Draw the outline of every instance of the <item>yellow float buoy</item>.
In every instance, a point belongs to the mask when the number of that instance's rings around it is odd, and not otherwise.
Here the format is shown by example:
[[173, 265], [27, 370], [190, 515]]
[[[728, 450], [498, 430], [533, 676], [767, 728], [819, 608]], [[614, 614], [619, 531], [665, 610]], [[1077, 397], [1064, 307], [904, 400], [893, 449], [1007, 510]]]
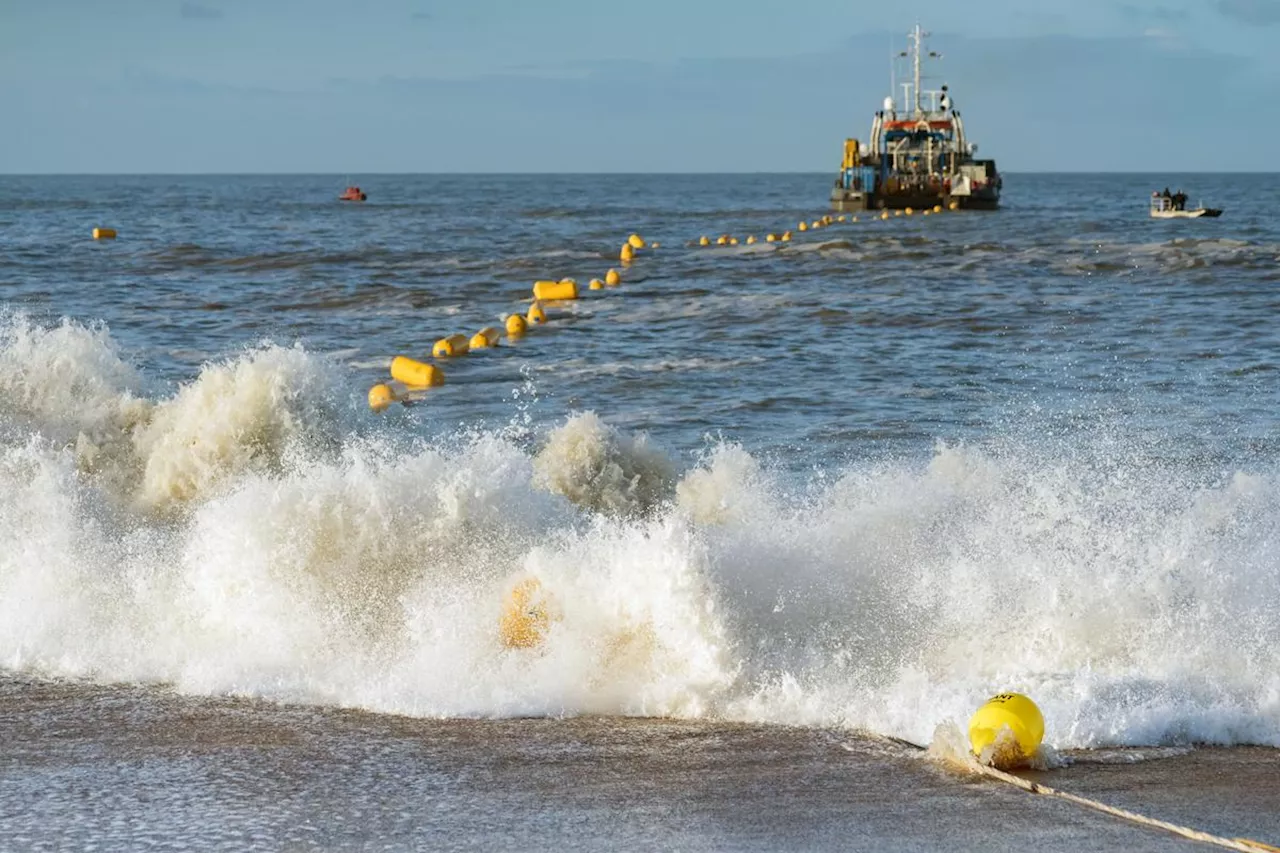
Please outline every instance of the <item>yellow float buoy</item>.
[[880, 215], [880, 220], [887, 220], [890, 216], [889, 211], [882, 211]]
[[720, 235], [716, 241], [716, 245], [727, 245], [729, 239], [727, 235]]
[[517, 314], [513, 314], [506, 317], [504, 324], [508, 338], [518, 338], [522, 336], [526, 333], [528, 324], [524, 316]]
[[435, 387], [443, 384], [445, 379], [443, 371], [439, 367], [412, 359], [405, 356], [397, 356], [392, 359], [390, 366], [390, 374], [392, 378], [411, 387]]
[[798, 223], [796, 230], [803, 232], [808, 230], [808, 224], [803, 221]]
[[954, 211], [958, 210], [960, 206], [959, 202], [952, 200], [948, 205], [949, 210]]
[[111, 228], [103, 228], [99, 227], [92, 230], [92, 236], [94, 240], [109, 239], [114, 239], [118, 236], [116, 230]]
[[616, 271], [618, 270], [610, 268], [606, 274], [605, 283], [608, 286], [617, 286], [620, 282], [620, 274]]
[[734, 237], [730, 237], [729, 241], [729, 245], [734, 246], [739, 244], [738, 238]]
[[533, 578], [527, 578], [515, 584], [505, 598], [499, 622], [499, 632], [502, 644], [509, 648], [532, 648], [542, 643], [550, 620], [547, 610], [546, 596], [539, 581]]
[[824, 226], [824, 223], [820, 220], [814, 220], [811, 224], [811, 229], [818, 229]]
[[[1029, 759], [1035, 755], [1043, 739], [1044, 723], [1041, 711], [1029, 697], [1016, 693], [1002, 693], [992, 697], [977, 710], [969, 722], [969, 736], [971, 747], [975, 755], [982, 757], [985, 750], [995, 745], [998, 752], [1002, 747], [1016, 751], [1018, 755], [1005, 757]], [[1012, 733], [1015, 743], [1011, 745], [997, 743], [1001, 734], [1007, 727]], [[998, 761], [1001, 756], [994, 756]]]
[[931, 211], [929, 210], [924, 210], [922, 213], [923, 216], [927, 216], [931, 215]]
[[645, 242], [640, 235], [633, 233], [628, 238], [627, 243], [634, 249], [641, 249], [645, 247]]
[[847, 221], [847, 219], [846, 215], [841, 214], [837, 219], [838, 222], [843, 223]]
[[904, 210], [904, 214], [907, 216], [912, 216], [914, 212], [913, 208], [908, 206]]
[[933, 212], [935, 213], [939, 213], [943, 212], [943, 208], [941, 204], [934, 205]]
[[471, 337], [469, 344], [469, 349], [481, 349], [494, 347], [499, 345], [500, 335], [498, 329], [491, 327], [485, 327], [480, 330]]
[[540, 302], [534, 301], [531, 305], [526, 315], [526, 321], [528, 325], [535, 325], [547, 322], [547, 316], [543, 307]]
[[469, 339], [463, 334], [454, 334], [438, 340], [433, 346], [432, 353], [433, 357], [453, 357], [467, 354]]
[[773, 233], [766, 234], [766, 241], [771, 243], [777, 241], [777, 235]]
[[698, 244], [704, 247], [709, 246], [711, 242], [709, 238], [705, 235], [700, 237]]
[[788, 230], [783, 233], [780, 237], [780, 241], [785, 242], [790, 242], [792, 239], [792, 232]]
[[660, 247], [660, 243], [656, 241], [652, 241], [654, 242], [650, 243], [650, 248], [655, 249], [661, 248]]
[[396, 401], [396, 396], [392, 388], [388, 385], [384, 383], [380, 383], [371, 387], [368, 393], [368, 406], [375, 412], [379, 413], [387, 409], [392, 403]]
[[598, 279], [591, 279], [589, 283], [589, 290], [600, 290], [605, 286], [603, 280], [596, 278]]
[[625, 263], [633, 260], [635, 252], [630, 243], [624, 243], [621, 248], [619, 256], [621, 261]]
[[757, 242], [755, 235], [748, 235], [745, 241], [747, 245], [751, 245]]
[[852, 217], [851, 217], [850, 221], [853, 223], [858, 223], [859, 219], [856, 215]]
[[559, 282], [547, 281], [536, 281], [533, 287], [533, 297], [537, 300], [549, 301], [562, 300], [572, 300], [578, 298], [577, 283], [570, 279]]

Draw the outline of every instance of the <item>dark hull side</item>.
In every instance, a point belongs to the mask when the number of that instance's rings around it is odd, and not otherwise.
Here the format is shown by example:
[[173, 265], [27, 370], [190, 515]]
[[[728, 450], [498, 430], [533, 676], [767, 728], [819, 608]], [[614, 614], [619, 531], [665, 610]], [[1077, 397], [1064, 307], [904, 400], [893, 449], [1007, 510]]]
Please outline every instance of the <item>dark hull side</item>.
[[853, 212], [869, 210], [894, 209], [900, 210], [908, 208], [921, 211], [940, 205], [948, 210], [953, 202], [962, 210], [996, 210], [999, 206], [999, 192], [977, 193], [966, 196], [954, 196], [944, 193], [899, 193], [891, 194], [854, 192], [837, 188], [832, 191], [831, 205], [833, 210], [840, 212]]

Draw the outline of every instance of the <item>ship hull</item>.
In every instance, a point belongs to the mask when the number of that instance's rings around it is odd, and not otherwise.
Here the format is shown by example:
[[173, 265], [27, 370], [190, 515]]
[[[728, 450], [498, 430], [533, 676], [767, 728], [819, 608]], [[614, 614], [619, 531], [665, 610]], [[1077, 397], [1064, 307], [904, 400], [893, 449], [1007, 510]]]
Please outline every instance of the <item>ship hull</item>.
[[831, 206], [834, 211], [846, 213], [880, 209], [899, 210], [910, 208], [914, 210], [930, 209], [938, 205], [950, 210], [953, 203], [961, 210], [996, 210], [999, 206], [999, 193], [976, 193], [962, 196], [943, 193], [902, 193], [888, 194], [858, 192], [837, 187], [832, 190]]

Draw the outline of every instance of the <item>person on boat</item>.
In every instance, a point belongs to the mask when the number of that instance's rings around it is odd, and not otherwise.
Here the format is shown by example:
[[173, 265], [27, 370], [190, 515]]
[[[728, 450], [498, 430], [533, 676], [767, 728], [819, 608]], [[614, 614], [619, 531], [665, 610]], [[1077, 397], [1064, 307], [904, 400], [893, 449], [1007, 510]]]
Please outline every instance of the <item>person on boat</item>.
[[1185, 210], [1185, 206], [1187, 198], [1186, 194], [1180, 189], [1172, 196], [1174, 207], [1175, 210]]
[[1171, 199], [1172, 195], [1167, 186], [1162, 192], [1161, 197], [1165, 199]]

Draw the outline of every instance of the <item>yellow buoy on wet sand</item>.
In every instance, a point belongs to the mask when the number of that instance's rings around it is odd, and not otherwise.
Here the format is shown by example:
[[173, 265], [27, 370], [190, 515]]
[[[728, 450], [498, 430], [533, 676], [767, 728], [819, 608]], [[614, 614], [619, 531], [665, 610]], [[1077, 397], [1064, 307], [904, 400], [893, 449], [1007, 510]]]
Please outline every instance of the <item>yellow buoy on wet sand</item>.
[[[1015, 758], [1030, 759], [1035, 755], [1043, 739], [1044, 731], [1043, 717], [1038, 707], [1029, 697], [1018, 693], [1001, 693], [992, 697], [978, 709], [969, 721], [969, 738], [973, 753], [980, 758], [992, 759], [1002, 763], [1001, 759]], [[1001, 733], [1007, 729], [1012, 733], [1013, 743], [1001, 738]], [[996, 754], [984, 756], [984, 752], [991, 752], [993, 747]]]
[[405, 356], [397, 356], [392, 359], [390, 366], [390, 374], [392, 378], [408, 386], [417, 387], [434, 387], [444, 383], [444, 373], [439, 367], [412, 359]]

